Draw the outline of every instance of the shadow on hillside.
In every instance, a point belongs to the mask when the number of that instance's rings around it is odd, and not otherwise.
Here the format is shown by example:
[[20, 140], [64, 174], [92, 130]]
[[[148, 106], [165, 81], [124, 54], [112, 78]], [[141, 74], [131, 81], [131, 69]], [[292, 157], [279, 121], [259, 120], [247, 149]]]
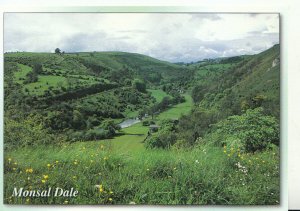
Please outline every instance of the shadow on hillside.
[[138, 136], [142, 136], [146, 134], [136, 133], [130, 133], [120, 132], [116, 134], [115, 137], [126, 135]]

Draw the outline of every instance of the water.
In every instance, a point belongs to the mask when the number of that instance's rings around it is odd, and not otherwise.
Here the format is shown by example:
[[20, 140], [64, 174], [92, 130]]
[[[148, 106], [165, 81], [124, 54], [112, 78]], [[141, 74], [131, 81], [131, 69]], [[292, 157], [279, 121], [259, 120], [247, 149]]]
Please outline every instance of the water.
[[126, 128], [138, 123], [142, 121], [137, 118], [134, 119], [129, 119], [122, 121], [124, 122], [119, 123], [119, 126], [122, 128]]

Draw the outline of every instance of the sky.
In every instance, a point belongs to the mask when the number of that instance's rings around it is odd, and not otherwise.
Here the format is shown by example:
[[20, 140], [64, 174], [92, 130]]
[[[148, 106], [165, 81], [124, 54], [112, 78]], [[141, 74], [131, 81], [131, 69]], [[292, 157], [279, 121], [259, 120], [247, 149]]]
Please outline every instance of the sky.
[[159, 59], [171, 62], [194, 62], [209, 58], [226, 57], [248, 54], [255, 54], [263, 51], [271, 47], [275, 44], [279, 43], [279, 14], [237, 14], [197, 13], [103, 13], [6, 13], [4, 16], [4, 52], [24, 51], [29, 52], [53, 52], [57, 47], [66, 52], [111, 51], [119, 51], [144, 54]]

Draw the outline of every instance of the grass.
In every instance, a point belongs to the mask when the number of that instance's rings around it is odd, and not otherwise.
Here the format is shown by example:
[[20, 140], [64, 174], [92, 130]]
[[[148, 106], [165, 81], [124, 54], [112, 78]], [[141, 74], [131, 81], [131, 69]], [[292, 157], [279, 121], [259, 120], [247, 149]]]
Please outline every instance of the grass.
[[191, 109], [193, 104], [191, 96], [187, 94], [184, 95], [184, 96], [186, 100], [184, 103], [182, 103], [175, 105], [171, 108], [159, 114], [159, 115], [155, 118], [159, 120], [168, 119], [177, 119], [182, 115], [189, 113]]
[[151, 94], [156, 100], [156, 102], [161, 102], [164, 97], [169, 96], [167, 93], [162, 90], [160, 90], [148, 89], [149, 92], [151, 92]]
[[129, 153], [129, 154], [137, 152], [142, 151], [144, 150], [144, 146], [142, 142], [146, 137], [146, 135], [148, 131], [148, 127], [142, 126], [142, 123], [138, 123], [130, 127], [122, 129], [123, 134], [125, 135], [117, 136], [111, 140], [104, 140], [104, 142], [114, 149], [113, 150], [113, 151], [117, 151], [121, 153]]
[[[229, 156], [220, 148], [206, 147], [189, 150], [138, 150], [134, 152], [120, 149], [130, 146], [121, 144], [122, 140], [117, 145], [111, 145], [109, 141], [89, 142], [79, 142], [61, 147], [56, 146], [18, 149], [5, 154], [5, 188], [4, 199], [5, 203], [18, 204], [211, 204], [279, 204], [279, 172], [278, 168], [279, 160], [279, 150], [269, 151], [252, 155], [243, 154], [243, 159], [233, 155]], [[33, 198], [11, 197], [13, 187], [22, 187], [33, 190], [51, 187], [60, 187], [66, 189], [73, 187], [80, 192], [77, 198], [58, 197]], [[140, 126], [136, 126], [132, 132], [143, 130]], [[238, 161], [242, 167], [237, 167]], [[248, 172], [243, 172], [243, 166]], [[121, 150], [116, 151], [115, 147]]]
[[17, 83], [21, 83], [25, 80], [22, 79], [25, 79], [27, 74], [31, 71], [32, 71], [32, 68], [26, 65], [21, 64], [17, 64], [17, 65], [20, 69], [20, 71], [18, 71], [14, 72], [14, 76], [16, 80]]
[[44, 76], [39, 75], [38, 77], [38, 81], [37, 82], [24, 85], [24, 90], [27, 89], [29, 90], [30, 94], [38, 95], [42, 95], [50, 86], [57, 87], [57, 84], [61, 82], [62, 86], [66, 86], [66, 78], [61, 76], [49, 76], [51, 75]]

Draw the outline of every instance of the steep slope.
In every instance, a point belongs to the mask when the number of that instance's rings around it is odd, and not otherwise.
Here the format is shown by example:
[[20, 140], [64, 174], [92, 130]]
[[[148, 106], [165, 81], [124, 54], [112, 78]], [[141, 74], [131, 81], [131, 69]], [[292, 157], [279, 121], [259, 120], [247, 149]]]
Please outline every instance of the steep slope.
[[[276, 45], [271, 48], [259, 54], [251, 56], [244, 57], [237, 63], [229, 64], [225, 67], [223, 63], [218, 65], [222, 67], [217, 70], [211, 71], [200, 79], [198, 81], [193, 93], [194, 99], [197, 102], [204, 108], [214, 108], [218, 110], [223, 110], [223, 114], [226, 116], [234, 114], [239, 114], [244, 110], [249, 108], [262, 107], [264, 108], [266, 113], [270, 114], [279, 118], [280, 70], [280, 61], [279, 57], [280, 53], [280, 45]], [[208, 69], [217, 64], [209, 64], [205, 66]]]

